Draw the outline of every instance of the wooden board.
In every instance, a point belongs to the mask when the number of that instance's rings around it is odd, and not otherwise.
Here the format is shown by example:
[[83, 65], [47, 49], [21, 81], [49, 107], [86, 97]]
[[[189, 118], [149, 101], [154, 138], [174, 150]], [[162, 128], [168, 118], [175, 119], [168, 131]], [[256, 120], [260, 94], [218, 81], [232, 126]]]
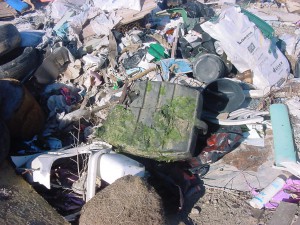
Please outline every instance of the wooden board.
[[132, 10], [128, 9], [121, 9], [117, 10], [117, 15], [122, 17], [123, 18], [120, 23], [122, 24], [126, 24], [139, 20], [143, 18], [155, 8], [156, 8], [157, 5], [154, 0], [143, 0], [145, 1], [141, 0], [142, 4], [142, 8], [141, 11]]
[[1, 0], [0, 1], [0, 18], [6, 18], [15, 17], [17, 13], [13, 8], [9, 7], [7, 3], [5, 2], [1, 2]]
[[281, 201], [278, 207], [273, 215], [271, 221], [267, 224], [270, 225], [290, 225], [293, 220], [298, 209], [298, 205], [294, 203], [282, 202]]

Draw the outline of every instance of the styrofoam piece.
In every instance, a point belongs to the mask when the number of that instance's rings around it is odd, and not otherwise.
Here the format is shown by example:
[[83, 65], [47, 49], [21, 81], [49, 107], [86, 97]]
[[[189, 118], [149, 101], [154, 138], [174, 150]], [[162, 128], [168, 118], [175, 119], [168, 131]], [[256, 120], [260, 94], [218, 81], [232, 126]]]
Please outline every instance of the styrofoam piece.
[[286, 105], [282, 104], [272, 104], [270, 107], [270, 111], [273, 133], [274, 150], [275, 160], [275, 165], [280, 167], [282, 162], [291, 162], [296, 163], [296, 150], [294, 145], [294, 141], [292, 132], [292, 128], [290, 122], [288, 109]]
[[105, 181], [110, 184], [114, 182], [116, 180], [124, 176], [129, 175], [134, 175], [143, 177], [145, 173], [145, 166], [136, 161], [124, 155], [120, 154], [104, 154], [106, 155], [102, 155], [100, 159], [100, 163], [98, 163], [98, 167], [97, 174], [99, 176]]

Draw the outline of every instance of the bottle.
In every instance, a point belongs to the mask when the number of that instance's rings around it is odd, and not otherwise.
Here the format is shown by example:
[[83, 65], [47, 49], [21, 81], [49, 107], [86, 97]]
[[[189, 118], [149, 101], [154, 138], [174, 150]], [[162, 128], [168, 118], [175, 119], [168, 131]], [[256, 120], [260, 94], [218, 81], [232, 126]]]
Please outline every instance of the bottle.
[[224, 52], [224, 51], [221, 46], [219, 41], [215, 41], [214, 43], [215, 51], [218, 55], [222, 55]]
[[252, 199], [249, 202], [252, 207], [260, 209], [264, 207], [264, 205], [270, 201], [283, 187], [286, 181], [287, 177], [283, 175], [279, 175], [274, 181], [265, 188], [256, 196]]

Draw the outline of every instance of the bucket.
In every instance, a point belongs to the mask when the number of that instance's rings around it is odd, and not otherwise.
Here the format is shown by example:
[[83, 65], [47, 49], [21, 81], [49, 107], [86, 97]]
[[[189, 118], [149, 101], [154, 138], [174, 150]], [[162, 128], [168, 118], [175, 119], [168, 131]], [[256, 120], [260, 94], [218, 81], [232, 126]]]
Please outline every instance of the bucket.
[[193, 64], [193, 74], [196, 79], [202, 82], [209, 83], [215, 80], [224, 76], [226, 71], [226, 68], [221, 58], [215, 54], [211, 54], [207, 53], [200, 56], [199, 56]]
[[238, 83], [235, 82], [228, 79], [217, 79], [206, 86], [203, 91], [203, 100], [204, 108], [210, 111], [219, 113], [228, 112], [228, 113], [238, 109], [244, 101], [245, 100], [245, 96], [241, 87]]

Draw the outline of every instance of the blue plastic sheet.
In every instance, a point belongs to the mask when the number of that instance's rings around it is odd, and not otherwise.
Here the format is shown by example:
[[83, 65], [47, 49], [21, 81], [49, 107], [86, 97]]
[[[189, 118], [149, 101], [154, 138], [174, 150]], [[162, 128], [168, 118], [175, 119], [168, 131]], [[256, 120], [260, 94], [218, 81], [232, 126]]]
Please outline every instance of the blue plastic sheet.
[[35, 47], [41, 43], [42, 41], [42, 39], [45, 34], [45, 32], [41, 31], [30, 30], [26, 31], [22, 31], [20, 32], [21, 40], [21, 47]]
[[164, 59], [160, 61], [160, 63], [162, 71], [162, 78], [166, 81], [168, 81], [170, 78], [170, 71], [173, 70], [171, 71], [175, 74], [184, 74], [192, 72], [192, 67], [191, 63], [187, 60], [183, 59], [177, 59], [172, 58], [168, 59]]
[[23, 2], [20, 0], [5, 0], [5, 2], [17, 11], [19, 12], [23, 12], [24, 10], [28, 9], [29, 5], [27, 3]]

